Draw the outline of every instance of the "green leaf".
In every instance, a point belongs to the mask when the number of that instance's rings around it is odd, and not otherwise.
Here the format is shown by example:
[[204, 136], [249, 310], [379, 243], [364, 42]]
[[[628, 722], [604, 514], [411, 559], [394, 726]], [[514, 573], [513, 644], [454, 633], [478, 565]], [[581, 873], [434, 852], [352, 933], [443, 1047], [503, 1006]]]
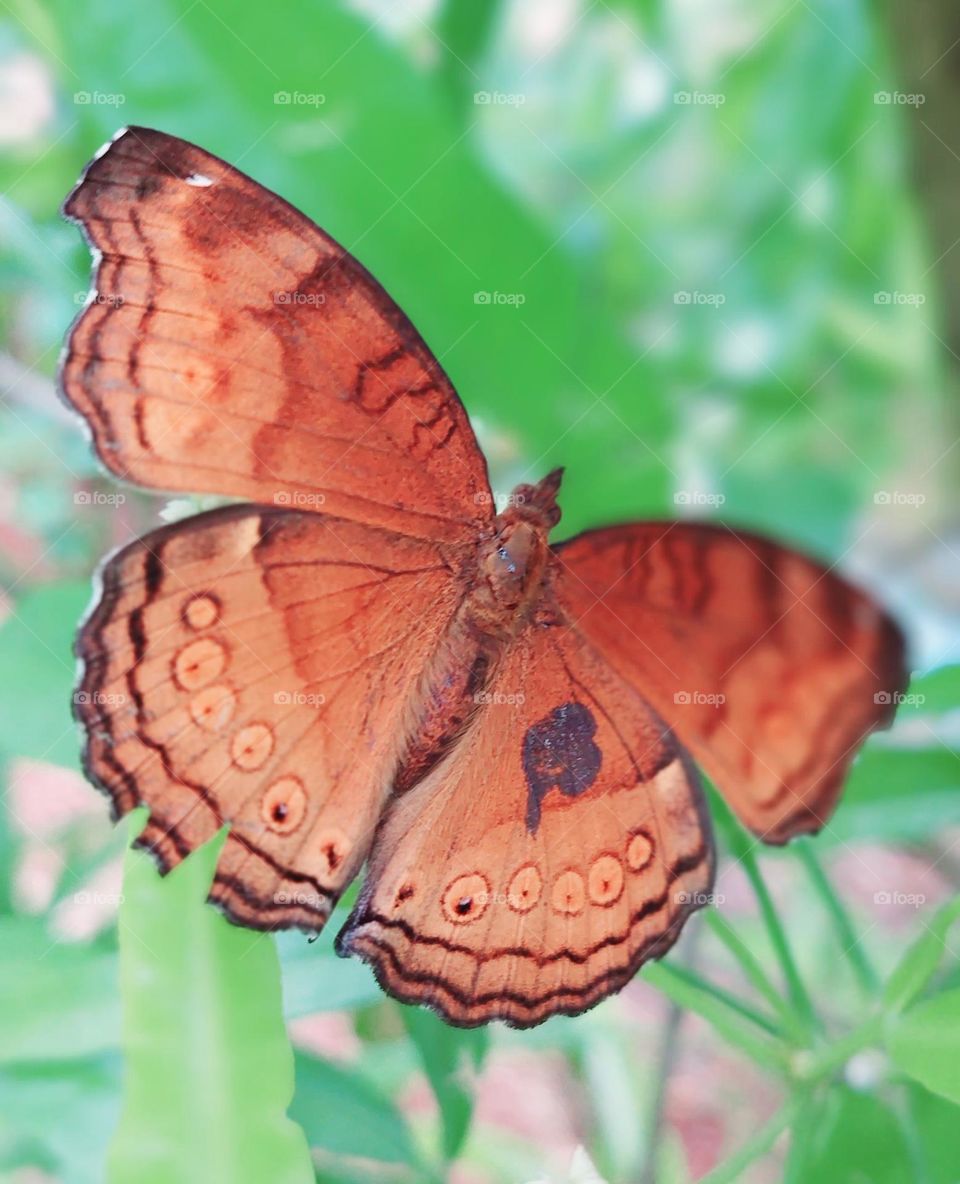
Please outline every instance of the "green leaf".
[[4, 679], [0, 696], [0, 752], [44, 760], [71, 767], [78, 766], [80, 743], [79, 731], [71, 716], [71, 699], [77, 669], [72, 646], [77, 624], [91, 598], [90, 586], [84, 582], [66, 582], [43, 587], [22, 597], [0, 631], [0, 668], [13, 674]]
[[451, 1028], [426, 1009], [400, 1005], [400, 1010], [405, 1027], [415, 1045], [440, 1109], [443, 1131], [442, 1145], [444, 1160], [454, 1159], [463, 1144], [469, 1129], [473, 1108], [473, 1076], [482, 1063], [489, 1045], [489, 1034], [486, 1028], [467, 1030]]
[[18, 1064], [0, 1070], [0, 1167], [30, 1166], [47, 1168], [56, 1178], [74, 1184], [102, 1184], [103, 1164], [108, 1142], [117, 1121], [120, 1089], [120, 1057], [112, 1055], [98, 1058]]
[[862, 841], [869, 838], [900, 842], [937, 835], [946, 827], [960, 823], [960, 754], [940, 745], [913, 749], [892, 748], [886, 743], [873, 742], [859, 757], [852, 770], [836, 813], [819, 837], [822, 844]]
[[[393, 1104], [357, 1072], [299, 1052], [296, 1058], [296, 1091], [290, 1114], [303, 1127], [324, 1178], [349, 1179], [364, 1178], [353, 1161], [363, 1160], [398, 1168], [416, 1169], [415, 1178], [422, 1181], [426, 1169], [421, 1164], [406, 1121]], [[410, 1179], [409, 1172], [398, 1172], [398, 1179]]]
[[788, 1163], [788, 1184], [822, 1181], [835, 1184], [903, 1184], [907, 1181], [917, 1181], [909, 1146], [891, 1108], [880, 1098], [841, 1086], [819, 1101], [809, 1100], [804, 1108], [808, 1112], [813, 1107], [813, 1114], [801, 1112], [794, 1130]]
[[960, 989], [945, 992], [922, 1002], [891, 1020], [886, 1029], [887, 1048], [895, 1064], [906, 1074], [930, 1090], [960, 1104]]
[[130, 849], [125, 860], [124, 899], [120, 912], [121, 984], [126, 1075], [121, 1123], [109, 1155], [109, 1184], [206, 1184], [220, 1180], [236, 1184], [312, 1184], [314, 1175], [304, 1134], [285, 1114], [293, 1092], [293, 1060], [282, 1019], [278, 957], [271, 937], [232, 926], [205, 900], [222, 841], [215, 840], [201, 848], [162, 881], [147, 854]]
[[62, 942], [50, 934], [40, 918], [0, 918], [0, 948], [3, 958], [3, 972], [0, 976], [0, 1062], [63, 1060], [117, 1047], [119, 1039], [119, 999], [117, 989], [117, 953], [95, 946]]
[[891, 1011], [898, 1011], [908, 1006], [927, 984], [947, 952], [946, 939], [951, 928], [960, 916], [960, 896], [940, 908], [929, 923], [925, 922], [923, 931], [919, 938], [909, 946], [890, 975], [884, 987], [883, 996], [884, 1006]]

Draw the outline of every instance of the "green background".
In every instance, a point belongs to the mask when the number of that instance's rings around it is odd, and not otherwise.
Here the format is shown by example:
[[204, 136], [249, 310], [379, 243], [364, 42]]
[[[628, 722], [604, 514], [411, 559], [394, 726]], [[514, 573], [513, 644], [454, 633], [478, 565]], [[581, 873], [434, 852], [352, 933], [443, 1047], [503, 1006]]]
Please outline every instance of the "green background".
[[[608, 1181], [954, 1181], [960, 1156], [960, 979], [954, 902], [960, 882], [960, 816], [956, 360], [957, 63], [948, 9], [921, 2], [915, 29], [900, 13], [860, 0], [656, 0], [278, 4], [16, 2], [0, 10], [0, 621], [0, 1180], [276, 1181], [589, 1179], [590, 1163]], [[202, 902], [215, 853], [205, 850], [161, 883], [78, 773], [79, 738], [70, 718], [73, 637], [99, 556], [156, 523], [164, 500], [116, 487], [97, 470], [79, 426], [56, 399], [53, 379], [60, 343], [89, 286], [89, 254], [57, 208], [90, 155], [124, 123], [144, 123], [194, 140], [283, 194], [354, 252], [405, 309], [452, 377], [475, 423], [498, 492], [565, 464], [561, 534], [613, 520], [694, 512], [767, 531], [838, 563], [892, 606], [910, 634], [916, 676], [894, 732], [869, 742], [835, 817], [821, 836], [776, 853], [756, 850], [714, 800], [722, 851], [717, 907], [695, 918], [674, 954], [589, 1015], [527, 1032], [459, 1032], [384, 998], [364, 967], [335, 959], [329, 938], [265, 937], [232, 928]]]

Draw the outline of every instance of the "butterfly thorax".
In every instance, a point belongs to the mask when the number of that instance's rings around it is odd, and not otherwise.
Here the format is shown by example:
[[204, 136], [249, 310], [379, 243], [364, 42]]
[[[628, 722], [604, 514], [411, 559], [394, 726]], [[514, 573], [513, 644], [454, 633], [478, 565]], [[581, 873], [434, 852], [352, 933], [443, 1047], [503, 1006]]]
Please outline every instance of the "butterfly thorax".
[[478, 550], [476, 580], [464, 608], [465, 616], [479, 633], [505, 643], [517, 633], [541, 599], [541, 590], [550, 561], [549, 532], [559, 519], [561, 512], [555, 501], [563, 470], [556, 469], [536, 485], [519, 484], [507, 500], [507, 506], [493, 521], [491, 535], [481, 541]]
[[504, 652], [542, 601], [544, 582], [552, 560], [547, 536], [561, 515], [555, 499], [562, 471], [557, 469], [535, 486], [519, 485], [510, 496], [507, 507], [493, 521], [491, 531], [478, 545], [475, 569], [469, 577], [469, 591], [454, 617], [418, 688], [415, 718], [405, 755], [401, 758], [393, 780], [394, 792], [403, 792], [413, 786], [452, 748], [482, 704]]

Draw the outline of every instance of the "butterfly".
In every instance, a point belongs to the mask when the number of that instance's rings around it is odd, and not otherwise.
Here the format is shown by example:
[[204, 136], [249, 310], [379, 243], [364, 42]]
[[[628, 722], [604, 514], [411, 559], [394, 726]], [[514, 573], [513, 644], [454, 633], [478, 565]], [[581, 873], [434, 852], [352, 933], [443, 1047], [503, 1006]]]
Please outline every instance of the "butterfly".
[[366, 960], [387, 992], [466, 1027], [498, 1019], [521, 1028], [592, 1007], [673, 945], [687, 917], [710, 897], [716, 859], [696, 763], [712, 778], [743, 825], [770, 844], [820, 829], [831, 813], [856, 750], [870, 730], [889, 723], [905, 679], [903, 638], [873, 600], [815, 561], [755, 534], [698, 522], [639, 522], [592, 530], [552, 546], [562, 470], [516, 488], [499, 513], [468, 415], [440, 365], [404, 314], [359, 262], [297, 210], [212, 154], [158, 130], [126, 128], [90, 164], [63, 207], [95, 251], [95, 289], [70, 332], [60, 377], [64, 396], [88, 423], [98, 457], [115, 476], [154, 489], [222, 494], [235, 502], [153, 531], [105, 561], [98, 601], [77, 635], [82, 671], [76, 710], [86, 731], [85, 770], [112, 800], [115, 818], [144, 805], [150, 814], [139, 840], [165, 872], [228, 826], [210, 897], [235, 924], [319, 932], [346, 888], [365, 869], [363, 884], [335, 947]]

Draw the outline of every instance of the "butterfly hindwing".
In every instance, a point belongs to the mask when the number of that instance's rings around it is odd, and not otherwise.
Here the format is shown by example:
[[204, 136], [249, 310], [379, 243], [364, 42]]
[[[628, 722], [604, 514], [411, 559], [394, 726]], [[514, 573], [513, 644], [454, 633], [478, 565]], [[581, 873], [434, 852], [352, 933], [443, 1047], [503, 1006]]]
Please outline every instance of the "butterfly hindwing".
[[457, 748], [418, 785], [391, 804], [372, 851], [366, 884], [337, 944], [341, 952], [358, 954], [371, 963], [385, 988], [405, 1001], [429, 1004], [455, 1025], [472, 1025], [498, 1018], [524, 1028], [557, 1013], [576, 1014], [624, 985], [644, 960], [662, 955], [673, 943], [688, 913], [706, 902], [713, 876], [712, 842], [696, 772], [668, 729], [629, 686], [562, 624], [529, 627], [510, 648], [484, 695], [481, 711]]
[[89, 734], [85, 762], [90, 776], [110, 793], [117, 816], [145, 803], [151, 814], [141, 839], [166, 871], [225, 824], [231, 826], [211, 894], [234, 920], [259, 929], [297, 926], [316, 931], [363, 861], [390, 787], [390, 774], [406, 742], [409, 706], [422, 671], [457, 605], [460, 586], [434, 545], [321, 515], [238, 506], [211, 512], [154, 532], [124, 549], [105, 564], [101, 599], [80, 632], [77, 649], [84, 665], [76, 709]]

